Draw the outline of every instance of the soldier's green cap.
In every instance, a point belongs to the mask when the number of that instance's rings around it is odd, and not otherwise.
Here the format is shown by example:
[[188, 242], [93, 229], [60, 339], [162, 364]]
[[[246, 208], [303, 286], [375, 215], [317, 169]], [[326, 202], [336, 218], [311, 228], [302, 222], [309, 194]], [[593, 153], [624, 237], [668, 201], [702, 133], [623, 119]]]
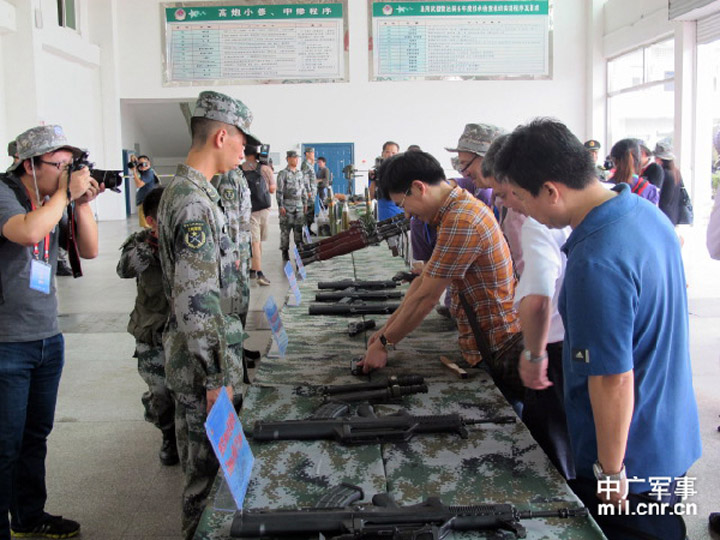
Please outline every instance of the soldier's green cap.
[[601, 144], [596, 140], [590, 139], [592, 140], [589, 140], [584, 143], [584, 147], [589, 150], [598, 150], [601, 148]]
[[481, 156], [485, 155], [496, 137], [505, 132], [502, 128], [490, 124], [480, 123], [471, 123], [466, 125], [462, 134], [459, 139], [456, 148], [451, 148], [445, 147], [448, 152], [467, 152]]
[[297, 151], [293, 150], [288, 150], [286, 153], [286, 158], [297, 157], [299, 157]]
[[307, 147], [304, 149], [304, 153], [306, 154], [310, 153], [314, 153], [315, 151], [314, 147]]
[[250, 132], [250, 128], [253, 118], [252, 113], [248, 107], [240, 101], [224, 94], [213, 91], [204, 91], [199, 94], [193, 114], [193, 117], [205, 118], [218, 121], [235, 126], [243, 132], [247, 138], [247, 144], [258, 146], [261, 144], [260, 140]]
[[13, 157], [15, 157], [17, 153], [17, 144], [15, 140], [8, 142], [7, 150], [8, 156]]
[[69, 145], [61, 126], [57, 125], [46, 125], [31, 128], [17, 136], [15, 140], [18, 162], [9, 168], [8, 171], [12, 171], [19, 167], [26, 159], [63, 149], [72, 152], [74, 157], [79, 157], [85, 150]]

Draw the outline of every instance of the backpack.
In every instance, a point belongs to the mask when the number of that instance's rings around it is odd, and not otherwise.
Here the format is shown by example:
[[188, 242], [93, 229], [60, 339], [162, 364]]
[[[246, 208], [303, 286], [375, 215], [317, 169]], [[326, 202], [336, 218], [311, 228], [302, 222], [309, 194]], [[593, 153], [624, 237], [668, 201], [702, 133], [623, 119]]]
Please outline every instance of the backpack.
[[270, 208], [271, 204], [271, 197], [265, 180], [262, 176], [258, 169], [253, 170], [243, 170], [243, 173], [247, 181], [251, 195], [251, 208], [253, 212], [265, 209]]

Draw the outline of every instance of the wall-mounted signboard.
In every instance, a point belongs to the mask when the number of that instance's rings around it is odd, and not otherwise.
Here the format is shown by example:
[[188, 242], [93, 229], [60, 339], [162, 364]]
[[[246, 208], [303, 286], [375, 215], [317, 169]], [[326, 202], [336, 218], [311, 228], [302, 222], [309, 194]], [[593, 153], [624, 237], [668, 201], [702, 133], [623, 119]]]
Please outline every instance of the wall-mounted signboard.
[[379, 1], [369, 0], [370, 64], [370, 80], [448, 79], [549, 79], [552, 75], [552, 33], [550, 0], [466, 1]]
[[161, 4], [163, 28], [163, 82], [165, 86], [264, 83], [322, 82], [344, 82], [349, 80], [347, 46], [347, 0], [306, 2], [286, 0], [282, 3], [275, 3], [271, 0], [250, 0], [243, 2], [182, 2]]

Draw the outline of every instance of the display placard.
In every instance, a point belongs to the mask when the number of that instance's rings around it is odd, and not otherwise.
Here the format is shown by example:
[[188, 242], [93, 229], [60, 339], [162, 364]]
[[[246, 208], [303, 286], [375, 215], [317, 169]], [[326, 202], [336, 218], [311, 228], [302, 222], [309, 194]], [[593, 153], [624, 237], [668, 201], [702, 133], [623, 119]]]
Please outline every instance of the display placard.
[[186, 2], [161, 4], [163, 28], [163, 84], [167, 86], [229, 84], [311, 82], [331, 82], [348, 81], [348, 54], [345, 46], [347, 30], [347, 0], [333, 1], [317, 0], [310, 2], [286, 0], [282, 3], [275, 3], [271, 0], [249, 0], [240, 5], [236, 2]]
[[471, 79], [549, 79], [552, 74], [552, 37], [550, 0], [466, 1], [369, 1], [370, 59], [370, 80], [444, 79], [448, 80]]

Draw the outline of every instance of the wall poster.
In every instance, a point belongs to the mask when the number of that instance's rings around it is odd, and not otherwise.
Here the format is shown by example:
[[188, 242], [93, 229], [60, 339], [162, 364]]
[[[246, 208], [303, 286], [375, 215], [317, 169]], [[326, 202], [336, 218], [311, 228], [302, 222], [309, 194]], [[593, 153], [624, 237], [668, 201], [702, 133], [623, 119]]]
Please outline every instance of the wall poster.
[[349, 81], [347, 39], [348, 27], [347, 0], [317, 0], [313, 1], [285, 0], [281, 3], [270, 0], [237, 0], [233, 2], [178, 2], [161, 4], [161, 17], [163, 29], [163, 86], [313, 82], [344, 82]]
[[378, 81], [389, 80], [436, 79], [450, 80], [477, 79], [548, 79], [552, 77], [552, 32], [550, 0], [464, 1], [387, 0], [383, 1], [368, 0], [370, 54], [370, 80]]

